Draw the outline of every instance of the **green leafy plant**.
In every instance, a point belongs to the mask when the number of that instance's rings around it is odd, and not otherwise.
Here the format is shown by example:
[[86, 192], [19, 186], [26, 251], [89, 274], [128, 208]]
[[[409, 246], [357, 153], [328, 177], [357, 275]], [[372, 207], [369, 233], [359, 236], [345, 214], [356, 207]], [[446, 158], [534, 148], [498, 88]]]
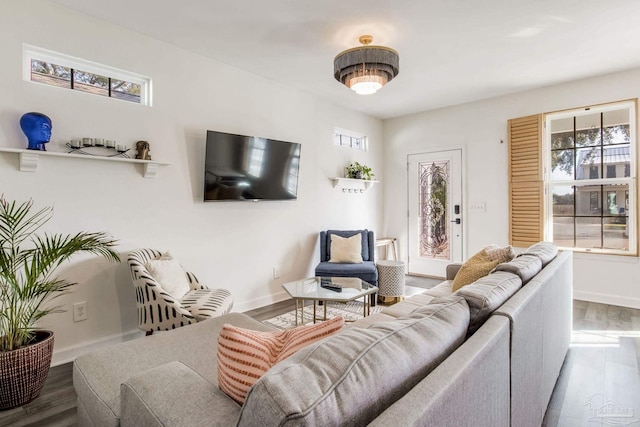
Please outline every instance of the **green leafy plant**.
[[357, 161], [345, 167], [347, 178], [371, 180], [375, 176], [373, 173], [371, 168], [365, 165], [359, 164]]
[[30, 344], [34, 339], [35, 324], [47, 314], [63, 311], [60, 306], [47, 306], [50, 301], [69, 292], [70, 288], [77, 284], [53, 276], [54, 271], [74, 254], [82, 252], [103, 256], [111, 261], [117, 262], [121, 259], [112, 248], [117, 242], [104, 232], [92, 233], [81, 232], [74, 235], [48, 234], [41, 236], [34, 234], [52, 218], [53, 210], [50, 206], [32, 213], [33, 200], [21, 203], [7, 201], [4, 196], [0, 197], [0, 351], [11, 351]]

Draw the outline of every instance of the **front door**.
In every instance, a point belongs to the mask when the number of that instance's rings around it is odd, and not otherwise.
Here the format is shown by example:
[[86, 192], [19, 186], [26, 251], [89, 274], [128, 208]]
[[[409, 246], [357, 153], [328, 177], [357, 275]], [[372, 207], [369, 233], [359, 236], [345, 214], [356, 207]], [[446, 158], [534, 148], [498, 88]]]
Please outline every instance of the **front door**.
[[409, 224], [408, 235], [408, 270], [409, 274], [437, 277], [445, 277], [446, 266], [451, 262], [462, 262], [462, 179], [461, 175], [462, 149], [408, 155], [408, 220]]

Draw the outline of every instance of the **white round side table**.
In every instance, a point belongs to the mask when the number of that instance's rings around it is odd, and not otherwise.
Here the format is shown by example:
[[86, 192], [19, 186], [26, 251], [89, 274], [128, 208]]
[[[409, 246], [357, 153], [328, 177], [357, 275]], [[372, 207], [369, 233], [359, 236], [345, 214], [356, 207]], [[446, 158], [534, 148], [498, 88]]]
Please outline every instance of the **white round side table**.
[[405, 266], [403, 262], [390, 260], [381, 260], [376, 263], [378, 274], [378, 295], [385, 303], [388, 297], [400, 299], [404, 298], [405, 288]]

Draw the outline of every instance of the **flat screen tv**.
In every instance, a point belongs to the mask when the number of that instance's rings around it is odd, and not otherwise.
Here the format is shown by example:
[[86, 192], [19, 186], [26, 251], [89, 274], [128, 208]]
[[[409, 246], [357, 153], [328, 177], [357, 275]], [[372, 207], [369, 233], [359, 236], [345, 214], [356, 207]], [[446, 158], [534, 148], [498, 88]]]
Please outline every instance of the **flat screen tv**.
[[204, 201], [248, 201], [271, 200], [296, 200], [297, 195], [301, 144], [258, 137], [238, 135], [215, 131], [207, 131], [204, 188]]

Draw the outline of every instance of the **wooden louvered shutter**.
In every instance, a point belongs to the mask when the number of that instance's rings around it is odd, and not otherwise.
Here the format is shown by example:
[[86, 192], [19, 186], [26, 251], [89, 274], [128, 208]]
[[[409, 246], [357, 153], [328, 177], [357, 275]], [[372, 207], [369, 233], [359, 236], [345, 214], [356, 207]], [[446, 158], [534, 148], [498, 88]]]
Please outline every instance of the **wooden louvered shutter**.
[[509, 154], [509, 168], [510, 244], [516, 247], [527, 247], [544, 239], [544, 188], [542, 158], [543, 114], [508, 120]]

